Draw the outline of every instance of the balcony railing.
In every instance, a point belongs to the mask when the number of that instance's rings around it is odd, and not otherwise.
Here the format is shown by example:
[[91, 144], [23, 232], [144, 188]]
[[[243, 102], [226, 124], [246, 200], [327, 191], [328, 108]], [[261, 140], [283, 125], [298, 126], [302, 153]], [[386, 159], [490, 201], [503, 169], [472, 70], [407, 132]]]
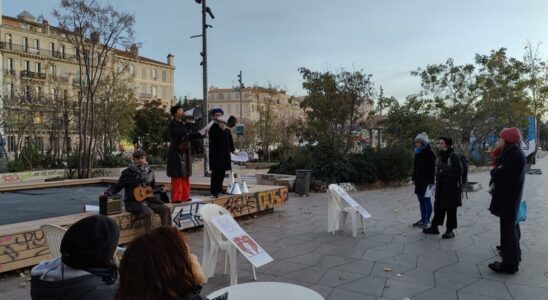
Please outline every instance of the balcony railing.
[[55, 58], [62, 59], [68, 59], [68, 56], [63, 56], [63, 53], [60, 51], [53, 51], [45, 49], [38, 49], [18, 44], [4, 42], [0, 42], [0, 49], [10, 50], [14, 51], [27, 53]]
[[20, 75], [22, 79], [25, 78], [35, 79], [44, 80], [46, 79], [46, 74], [44, 73], [33, 72], [25, 70], [24, 70], [20, 72]]
[[11, 70], [7, 69], [5, 69], [4, 72], [4, 76], [9, 77], [15, 77], [16, 75], [16, 71], [12, 69]]
[[140, 93], [140, 99], [150, 99], [152, 98], [152, 94], [150, 93]]

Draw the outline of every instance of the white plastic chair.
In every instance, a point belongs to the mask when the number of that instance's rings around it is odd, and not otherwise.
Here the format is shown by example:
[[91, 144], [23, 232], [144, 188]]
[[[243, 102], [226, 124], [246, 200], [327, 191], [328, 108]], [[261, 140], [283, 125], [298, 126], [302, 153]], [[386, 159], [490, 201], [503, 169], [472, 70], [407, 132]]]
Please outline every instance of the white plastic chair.
[[355, 239], [357, 236], [357, 220], [359, 216], [360, 218], [362, 227], [365, 234], [365, 225], [362, 217], [354, 208], [349, 206], [343, 201], [338, 193], [334, 189], [337, 187], [342, 188], [335, 184], [330, 184], [328, 191], [328, 226], [327, 231], [330, 233], [335, 234], [335, 231], [344, 231], [346, 223], [346, 219], [349, 214], [351, 218], [351, 223], [352, 235]]
[[46, 239], [47, 244], [51, 254], [52, 258], [56, 258], [61, 257], [60, 247], [61, 243], [63, 237], [66, 232], [65, 228], [56, 225], [50, 224], [45, 224], [40, 226], [40, 228], [43, 232]]
[[[237, 285], [237, 249], [229, 240], [225, 239], [220, 231], [211, 223], [211, 219], [216, 216], [223, 215], [232, 215], [226, 209], [218, 205], [212, 204], [206, 204], [200, 208], [200, 212], [199, 213], [203, 221], [204, 229], [204, 243], [202, 261], [202, 267], [206, 280], [206, 284], [209, 278], [213, 277], [215, 272], [219, 250], [225, 251], [223, 273], [226, 276], [228, 265], [230, 268], [230, 285]], [[257, 280], [255, 267], [252, 265], [254, 280]]]

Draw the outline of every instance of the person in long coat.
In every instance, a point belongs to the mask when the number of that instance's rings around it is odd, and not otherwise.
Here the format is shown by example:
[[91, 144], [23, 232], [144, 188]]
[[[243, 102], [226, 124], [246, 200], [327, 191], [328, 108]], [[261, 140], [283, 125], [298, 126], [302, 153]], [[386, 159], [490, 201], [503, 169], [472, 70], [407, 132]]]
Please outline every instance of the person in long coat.
[[[231, 133], [224, 123], [220, 122], [216, 122], [209, 128], [209, 152], [211, 176], [210, 192], [213, 197], [217, 197], [222, 191], [222, 186], [226, 171], [231, 171], [231, 159], [230, 154], [235, 151], [235, 149]], [[219, 108], [216, 108], [211, 111], [212, 118], [216, 120], [224, 114], [223, 110]]]
[[193, 133], [190, 126], [185, 120], [185, 112], [183, 107], [179, 104], [169, 109], [173, 117], [168, 126], [168, 131], [170, 138], [170, 143], [167, 155], [167, 176], [171, 178], [171, 189], [172, 187], [171, 199], [173, 203], [181, 202], [190, 200], [190, 181], [189, 179], [192, 174], [192, 166], [191, 145], [190, 140], [204, 137], [199, 133]]
[[415, 193], [417, 196], [420, 206], [421, 219], [412, 226], [426, 228], [430, 225], [430, 220], [432, 212], [432, 205], [430, 196], [426, 197], [426, 192], [428, 188], [432, 188], [435, 182], [435, 163], [436, 159], [435, 155], [431, 149], [429, 143], [428, 135], [424, 132], [417, 135], [415, 139], [415, 152], [412, 179], [415, 185]]
[[494, 186], [492, 190], [492, 198], [489, 210], [494, 215], [500, 217], [500, 250], [502, 262], [494, 262], [488, 265], [494, 272], [514, 274], [518, 269], [521, 253], [519, 243], [520, 235], [520, 230], [517, 218], [523, 190], [525, 178], [526, 158], [520, 146], [521, 136], [520, 130], [514, 127], [503, 129], [498, 136], [504, 141], [504, 145], [500, 154], [495, 161], [495, 167], [491, 171], [491, 181]]
[[453, 142], [451, 138], [447, 137], [440, 137], [438, 142], [439, 156], [437, 163], [436, 182], [436, 186], [434, 208], [434, 216], [431, 227], [423, 229], [423, 232], [429, 234], [439, 234], [438, 227], [442, 225], [447, 214], [446, 231], [441, 237], [445, 239], [453, 238], [455, 235], [453, 230], [457, 228], [457, 208], [462, 206], [462, 186], [461, 181], [463, 170], [462, 162], [460, 158], [453, 148]]

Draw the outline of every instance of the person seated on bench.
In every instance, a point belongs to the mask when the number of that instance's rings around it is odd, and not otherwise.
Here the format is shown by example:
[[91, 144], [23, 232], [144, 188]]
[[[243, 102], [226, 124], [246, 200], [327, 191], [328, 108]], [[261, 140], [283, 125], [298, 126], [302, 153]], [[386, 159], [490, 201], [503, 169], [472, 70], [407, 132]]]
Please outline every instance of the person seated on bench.
[[147, 155], [144, 150], [140, 149], [133, 152], [133, 164], [128, 168], [123, 170], [117, 183], [102, 193], [102, 195], [109, 195], [116, 194], [125, 188], [124, 202], [126, 211], [133, 213], [137, 219], [143, 219], [146, 232], [154, 228], [154, 212], [160, 216], [162, 225], [171, 226], [172, 224], [170, 208], [166, 206], [160, 198], [158, 194], [167, 191], [167, 187], [156, 188], [154, 172], [151, 170], [146, 161]]
[[116, 296], [117, 300], [150, 300], [154, 299], [173, 300], [208, 300], [200, 295], [201, 285], [206, 281], [203, 272], [196, 256], [192, 254], [183, 234], [173, 227], [161, 226], [134, 239], [127, 248], [120, 262], [120, 285]]
[[120, 232], [118, 225], [111, 219], [102, 215], [93, 215], [80, 220], [72, 225], [63, 236], [60, 247], [61, 257], [55, 259], [42, 261], [31, 270], [31, 298], [35, 300], [48, 299], [48, 300], [57, 299], [69, 300], [76, 299], [88, 300], [103, 299], [114, 299], [117, 287], [114, 283], [119, 276], [113, 258], [118, 243]]

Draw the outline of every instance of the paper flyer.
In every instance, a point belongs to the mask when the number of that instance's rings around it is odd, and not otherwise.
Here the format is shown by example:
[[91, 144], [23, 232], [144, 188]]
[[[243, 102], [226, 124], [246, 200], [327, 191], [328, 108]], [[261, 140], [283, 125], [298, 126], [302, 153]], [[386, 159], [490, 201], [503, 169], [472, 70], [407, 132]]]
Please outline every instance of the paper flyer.
[[273, 261], [272, 257], [254, 240], [248, 235], [230, 215], [222, 215], [211, 218], [211, 221], [221, 232], [227, 239], [231, 241], [241, 254], [257, 268]]

